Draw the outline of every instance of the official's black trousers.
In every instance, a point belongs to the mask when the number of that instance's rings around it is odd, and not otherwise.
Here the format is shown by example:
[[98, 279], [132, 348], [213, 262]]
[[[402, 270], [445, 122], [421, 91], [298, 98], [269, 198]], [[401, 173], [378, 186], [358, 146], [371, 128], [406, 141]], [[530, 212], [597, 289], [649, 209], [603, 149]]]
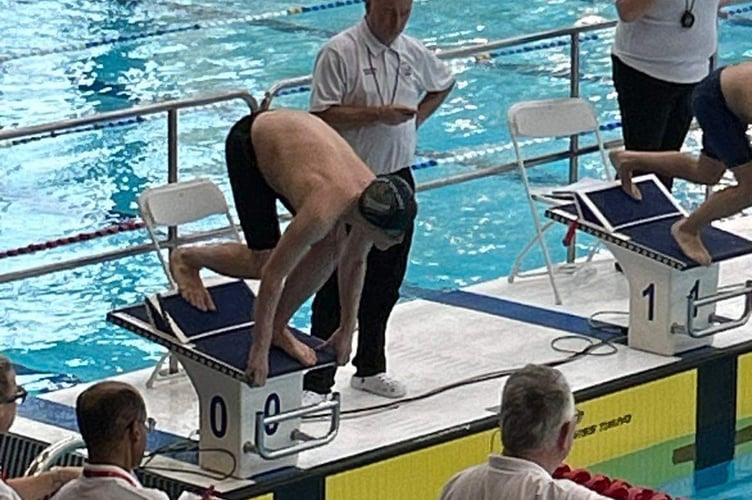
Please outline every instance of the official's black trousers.
[[[414, 229], [412, 224], [406, 231], [402, 242], [384, 251], [372, 248], [368, 256], [366, 273], [358, 313], [358, 347], [352, 363], [356, 367], [356, 376], [369, 376], [386, 371], [385, 342], [385, 334], [388, 320], [392, 310], [399, 299], [399, 289], [405, 276]], [[338, 279], [336, 271], [318, 292], [313, 300], [311, 334], [319, 338], [327, 339], [339, 328], [340, 318]], [[335, 367], [313, 370], [305, 375], [303, 388], [320, 393], [329, 393], [334, 383]], [[414, 188], [415, 184], [409, 167], [396, 172]]]
[[[618, 95], [618, 102], [621, 114], [622, 132], [626, 150], [640, 151], [677, 151], [681, 149], [692, 119], [691, 96], [695, 83], [686, 84], [669, 82], [652, 77], [627, 65], [612, 54], [612, 70], [614, 86]], [[665, 176], [658, 176], [670, 191], [674, 179]], [[633, 175], [641, 175], [636, 170]]]

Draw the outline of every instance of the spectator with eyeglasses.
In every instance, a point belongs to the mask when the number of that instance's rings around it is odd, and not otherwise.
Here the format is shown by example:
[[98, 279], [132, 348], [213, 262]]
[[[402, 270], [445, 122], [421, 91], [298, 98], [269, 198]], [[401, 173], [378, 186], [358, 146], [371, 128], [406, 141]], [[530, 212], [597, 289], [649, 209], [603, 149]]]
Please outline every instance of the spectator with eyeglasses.
[[[88, 452], [88, 459], [79, 478], [68, 483], [54, 496], [52, 500], [102, 500], [139, 499], [168, 500], [169, 496], [164, 491], [143, 487], [133, 471], [142, 461], [146, 447], [147, 434], [155, 429], [155, 421], [147, 416], [145, 402], [136, 388], [126, 383], [115, 381], [104, 381], [92, 385], [79, 395], [76, 402], [76, 413], [79, 430]], [[180, 500], [207, 498], [214, 497], [196, 495], [186, 492], [181, 495]]]
[[510, 375], [503, 389], [500, 414], [502, 453], [491, 455], [487, 463], [469, 468], [455, 475], [443, 489], [440, 500], [502, 500], [539, 499], [576, 500], [603, 500], [607, 498], [567, 479], [553, 479], [552, 474], [568, 455], [571, 449], [577, 424], [581, 421], [583, 413], [575, 408], [574, 399], [569, 385], [561, 372], [548, 366], [530, 364]]
[[[80, 475], [81, 469], [77, 467], [56, 467], [35, 476], [16, 478], [0, 481], [0, 500], [18, 500], [41, 499], [58, 490], [62, 485]], [[0, 432], [7, 433], [15, 420], [17, 407], [24, 402], [28, 394], [26, 390], [16, 382], [16, 373], [10, 360], [4, 356], [0, 356]]]

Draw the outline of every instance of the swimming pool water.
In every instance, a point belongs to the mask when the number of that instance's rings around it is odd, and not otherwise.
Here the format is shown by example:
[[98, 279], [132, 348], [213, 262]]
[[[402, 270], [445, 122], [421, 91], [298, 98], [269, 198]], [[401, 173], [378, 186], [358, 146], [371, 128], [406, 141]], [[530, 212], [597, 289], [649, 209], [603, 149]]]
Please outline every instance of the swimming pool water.
[[[273, 81], [309, 74], [316, 51], [328, 37], [357, 21], [363, 14], [363, 3], [315, 12], [248, 21], [251, 15], [280, 12], [296, 4], [276, 0], [254, 1], [252, 11], [246, 1], [48, 1], [0, 0], [4, 15], [0, 17], [0, 78], [0, 128], [23, 126], [128, 107], [144, 103], [247, 88], [260, 100]], [[139, 124], [66, 135], [17, 145], [0, 144], [0, 251], [91, 230], [135, 215], [135, 198], [145, 187], [166, 182], [165, 120], [149, 120]], [[164, 278], [155, 256], [145, 255], [0, 285], [0, 348], [17, 362], [43, 372], [69, 373], [85, 381], [150, 365], [162, 349], [104, 322], [106, 312], [164, 287]], [[407, 281], [409, 286], [436, 289], [454, 288], [506, 275], [516, 253], [532, 232], [519, 178], [512, 173], [419, 193], [420, 213]], [[419, 182], [514, 160], [505, 123], [505, 111], [514, 101], [568, 94], [568, 46], [497, 58], [485, 64], [451, 60], [459, 84], [442, 108], [420, 131], [418, 158], [456, 158], [439, 166], [415, 172]], [[408, 30], [431, 46], [447, 49], [571, 25], [578, 21], [614, 18], [613, 1], [444, 2], [437, 0], [417, 0]], [[242, 103], [182, 112], [180, 123], [180, 177], [210, 176], [229, 194], [221, 147], [227, 129], [244, 111]], [[609, 47], [611, 32], [601, 32], [596, 39], [583, 41], [582, 93], [594, 103], [604, 124], [618, 119], [610, 75]], [[23, 257], [0, 260], [0, 269], [5, 272], [146, 241], [145, 233], [135, 231]], [[720, 58], [729, 62], [750, 55], [744, 43], [751, 29], [739, 23], [723, 22]], [[557, 182], [565, 177], [564, 163], [533, 169], [534, 182]], [[307, 107], [307, 92], [276, 98], [275, 106]], [[695, 203], [702, 191], [685, 186], [678, 196], [687, 203]], [[305, 308], [294, 317], [295, 325], [306, 328], [309, 314]], [[483, 151], [496, 146], [496, 152], [457, 159], [460, 153]], [[618, 129], [607, 133], [607, 139], [618, 137]], [[528, 267], [542, 264], [538, 256]]]

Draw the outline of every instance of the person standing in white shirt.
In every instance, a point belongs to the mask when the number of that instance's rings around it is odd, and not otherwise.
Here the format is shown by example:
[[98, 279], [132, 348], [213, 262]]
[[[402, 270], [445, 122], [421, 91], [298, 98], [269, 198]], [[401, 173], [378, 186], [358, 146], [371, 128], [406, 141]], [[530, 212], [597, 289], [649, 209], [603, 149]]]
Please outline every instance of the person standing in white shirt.
[[[625, 148], [634, 151], [679, 151], [684, 143], [693, 115], [691, 96], [694, 86], [709, 74], [711, 67], [711, 58], [718, 48], [718, 6], [732, 2], [719, 0], [615, 0], [619, 17], [612, 49], [612, 74], [621, 116], [622, 132]], [[659, 179], [670, 190], [673, 184], [673, 177], [660, 174]]]
[[[34, 476], [16, 478], [0, 481], [0, 500], [19, 500], [40, 499], [46, 497], [54, 492], [67, 482], [80, 475], [81, 469], [77, 467], [56, 467]], [[27, 391], [21, 386], [17, 385], [15, 369], [8, 358], [0, 355], [0, 433], [7, 433], [14, 422], [16, 415], [17, 405], [23, 403], [27, 396]]]
[[[418, 128], [443, 102], [453, 87], [454, 77], [446, 66], [418, 40], [403, 33], [412, 10], [412, 0], [365, 0], [366, 15], [362, 21], [332, 38], [319, 52], [314, 66], [310, 110], [338, 131], [376, 175], [391, 174], [400, 176], [414, 188], [414, 181], [410, 168], [415, 153]], [[368, 256], [366, 276], [358, 312], [358, 348], [353, 361], [357, 371], [351, 381], [352, 387], [392, 398], [402, 397], [406, 392], [404, 384], [386, 374], [385, 333], [390, 314], [399, 297], [399, 290], [406, 271], [413, 230], [412, 224], [406, 232], [402, 242], [386, 250], [372, 249]], [[340, 310], [336, 271], [315, 297], [312, 307], [312, 335], [328, 339], [339, 325]], [[327, 394], [334, 384], [334, 368], [311, 371], [305, 376], [304, 388], [309, 393]]]
[[443, 489], [439, 500], [515, 500], [526, 499], [549, 500], [604, 500], [608, 498], [567, 479], [553, 479], [552, 474], [568, 455], [573, 443], [576, 426], [583, 414], [575, 408], [574, 399], [569, 385], [561, 372], [548, 366], [530, 364], [512, 374], [503, 388], [500, 415], [501, 438], [503, 450], [501, 455], [491, 455], [487, 463], [469, 468], [453, 476]]

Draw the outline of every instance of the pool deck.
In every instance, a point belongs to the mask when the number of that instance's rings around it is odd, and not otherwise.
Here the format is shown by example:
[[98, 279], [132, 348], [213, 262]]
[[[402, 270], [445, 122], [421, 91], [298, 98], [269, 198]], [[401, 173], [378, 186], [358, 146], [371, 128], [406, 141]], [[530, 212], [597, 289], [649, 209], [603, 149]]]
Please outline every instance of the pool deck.
[[[629, 290], [626, 278], [615, 270], [610, 254], [605, 251], [576, 273], [559, 273], [557, 277], [564, 303], [556, 307], [546, 277], [521, 279], [512, 284], [501, 278], [453, 292], [431, 294], [399, 304], [393, 314], [388, 333], [389, 372], [408, 384], [408, 397], [418, 396], [443, 386], [492, 372], [514, 369], [528, 363], [550, 362], [564, 359], [568, 356], [553, 349], [550, 341], [561, 336], [574, 336], [562, 341], [558, 346], [576, 350], [584, 348], [594, 337], [573, 332], [570, 325], [560, 329], [540, 325], [571, 318], [577, 326], [584, 324], [584, 319], [599, 311], [627, 311]], [[465, 428], [493, 416], [504, 381], [502, 377], [454, 388], [420, 400], [407, 402], [393, 409], [354, 416], [343, 416], [338, 435], [331, 444], [299, 454], [297, 469], [303, 471], [332, 466], [392, 448], [411, 444]], [[620, 382], [652, 370], [681, 362], [682, 356], [664, 356], [633, 349], [621, 343], [614, 343], [615, 352], [608, 356], [584, 356], [559, 366], [579, 398], [596, 388], [619, 387]], [[141, 389], [150, 415], [156, 419], [161, 432], [180, 437], [194, 436], [198, 426], [198, 404], [190, 381], [184, 376], [160, 382], [152, 390], [144, 387], [151, 368], [117, 376]], [[34, 420], [18, 417], [12, 432], [51, 443], [73, 434], [70, 421], [76, 396], [86, 385], [41, 395], [42, 402], [50, 402], [51, 415], [39, 415]], [[349, 365], [338, 370], [335, 389], [341, 393], [343, 411], [389, 402], [383, 398], [351, 389], [348, 382], [355, 369]], [[752, 341], [752, 323], [713, 337], [712, 348], [725, 349]], [[720, 263], [720, 285], [733, 284], [747, 276], [750, 256]], [[196, 476], [173, 473], [165, 475], [198, 485], [214, 484], [220, 493], [254, 485], [254, 480], [225, 480], [220, 482]], [[739, 217], [720, 226], [737, 234], [752, 238], [752, 217]], [[319, 433], [324, 424], [306, 421], [301, 429], [310, 433]], [[738, 315], [739, 304], [719, 305], [719, 313]], [[195, 470], [196, 466], [161, 458], [162, 464]], [[610, 315], [601, 319], [616, 323], [626, 323], [628, 316]], [[56, 419], [68, 422], [61, 426], [55, 425]]]

